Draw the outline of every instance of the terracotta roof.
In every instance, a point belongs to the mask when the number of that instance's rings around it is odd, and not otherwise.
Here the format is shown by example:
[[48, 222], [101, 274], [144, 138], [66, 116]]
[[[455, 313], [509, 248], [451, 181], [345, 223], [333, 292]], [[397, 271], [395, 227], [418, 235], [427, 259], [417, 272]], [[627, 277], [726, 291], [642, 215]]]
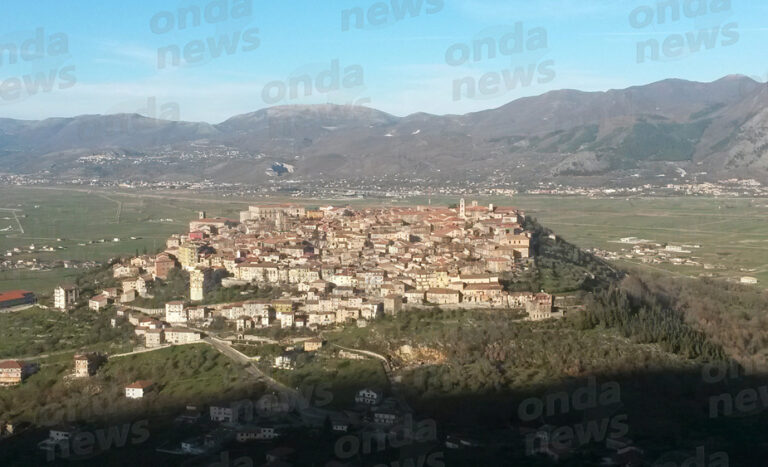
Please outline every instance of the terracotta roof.
[[29, 294], [33, 294], [33, 292], [22, 290], [15, 290], [13, 291], [9, 291], [4, 293], [0, 293], [0, 302], [15, 300], [26, 298]]
[[150, 381], [144, 380], [140, 380], [126, 386], [126, 389], [146, 389], [152, 386], [154, 384]]
[[19, 369], [23, 368], [23, 364], [21, 362], [14, 360], [10, 360], [6, 361], [0, 362], [0, 369]]

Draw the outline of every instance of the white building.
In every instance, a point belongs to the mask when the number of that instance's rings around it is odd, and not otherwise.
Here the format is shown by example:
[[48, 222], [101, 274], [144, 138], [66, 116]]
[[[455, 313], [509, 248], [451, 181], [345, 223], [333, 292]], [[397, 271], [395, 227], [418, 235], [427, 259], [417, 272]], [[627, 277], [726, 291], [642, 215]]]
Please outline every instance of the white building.
[[187, 323], [188, 317], [187, 313], [184, 307], [184, 303], [180, 301], [176, 301], [172, 302], [169, 302], [165, 304], [166, 312], [166, 321], [171, 324]]
[[165, 341], [172, 344], [184, 344], [198, 342], [201, 340], [201, 333], [189, 329], [177, 328], [169, 328], [164, 330], [165, 332]]
[[66, 311], [79, 300], [79, 289], [74, 285], [59, 285], [54, 291], [54, 307], [62, 311]]
[[152, 388], [153, 382], [140, 380], [133, 383], [125, 387], [125, 393], [127, 398], [135, 399], [139, 399], [143, 398], [146, 393]]

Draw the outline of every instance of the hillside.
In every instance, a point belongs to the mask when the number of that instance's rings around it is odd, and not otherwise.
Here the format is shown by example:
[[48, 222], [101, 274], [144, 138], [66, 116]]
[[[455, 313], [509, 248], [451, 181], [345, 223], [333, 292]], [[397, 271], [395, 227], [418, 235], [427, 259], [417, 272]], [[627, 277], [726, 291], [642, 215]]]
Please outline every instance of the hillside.
[[464, 115], [439, 116], [420, 113], [401, 118], [369, 108], [331, 105], [275, 107], [233, 117], [217, 125], [152, 119], [134, 114], [96, 115], [29, 121], [0, 119], [0, 172], [35, 173], [48, 170], [66, 176], [153, 180], [161, 178], [256, 181], [277, 175], [270, 170], [276, 162], [295, 168], [280, 175], [297, 178], [363, 177], [411, 174], [436, 178], [478, 178], [500, 170], [519, 180], [556, 180], [560, 178], [590, 176], [606, 179], [628, 174], [650, 179], [660, 173], [675, 173], [677, 167], [707, 179], [741, 176], [768, 180], [768, 110], [768, 87], [743, 76], [729, 76], [707, 84], [674, 79], [624, 89], [595, 92], [562, 90], [516, 100], [498, 108]]

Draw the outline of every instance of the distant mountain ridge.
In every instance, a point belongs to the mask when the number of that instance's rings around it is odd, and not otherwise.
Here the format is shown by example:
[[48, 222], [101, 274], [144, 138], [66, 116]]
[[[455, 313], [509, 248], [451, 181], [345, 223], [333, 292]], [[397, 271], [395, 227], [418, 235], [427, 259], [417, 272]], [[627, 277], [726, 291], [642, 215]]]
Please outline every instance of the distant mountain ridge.
[[[288, 163], [296, 169], [285, 177], [375, 177], [401, 174], [442, 178], [480, 178], [492, 173], [509, 173], [513, 179], [554, 180], [565, 177], [608, 179], [630, 174], [652, 176], [660, 171], [681, 170], [702, 174], [703, 179], [741, 176], [768, 180], [768, 86], [743, 76], [734, 75], [709, 83], [671, 79], [625, 89], [596, 92], [561, 90], [515, 100], [498, 108], [462, 115], [434, 115], [419, 113], [400, 118], [371, 108], [330, 105], [280, 106], [235, 116], [219, 124], [158, 120], [134, 114], [92, 115], [36, 121], [0, 119], [0, 172], [17, 173], [50, 172], [69, 177], [98, 177], [120, 179], [209, 179], [247, 182], [277, 175], [269, 170], [275, 163]], [[109, 156], [97, 164], [88, 159], [95, 154]]]

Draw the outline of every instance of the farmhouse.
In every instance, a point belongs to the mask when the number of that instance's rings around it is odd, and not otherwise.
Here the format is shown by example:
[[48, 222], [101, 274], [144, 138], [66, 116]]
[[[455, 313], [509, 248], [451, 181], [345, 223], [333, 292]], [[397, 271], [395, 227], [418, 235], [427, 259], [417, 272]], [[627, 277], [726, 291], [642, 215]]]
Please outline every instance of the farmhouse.
[[20, 361], [12, 360], [0, 362], [0, 386], [11, 386], [21, 384], [26, 377], [32, 372], [32, 368], [30, 365]]
[[127, 398], [135, 399], [139, 399], [143, 398], [146, 393], [152, 388], [154, 384], [152, 382], [144, 380], [140, 380], [133, 383], [125, 387], [125, 393]]

